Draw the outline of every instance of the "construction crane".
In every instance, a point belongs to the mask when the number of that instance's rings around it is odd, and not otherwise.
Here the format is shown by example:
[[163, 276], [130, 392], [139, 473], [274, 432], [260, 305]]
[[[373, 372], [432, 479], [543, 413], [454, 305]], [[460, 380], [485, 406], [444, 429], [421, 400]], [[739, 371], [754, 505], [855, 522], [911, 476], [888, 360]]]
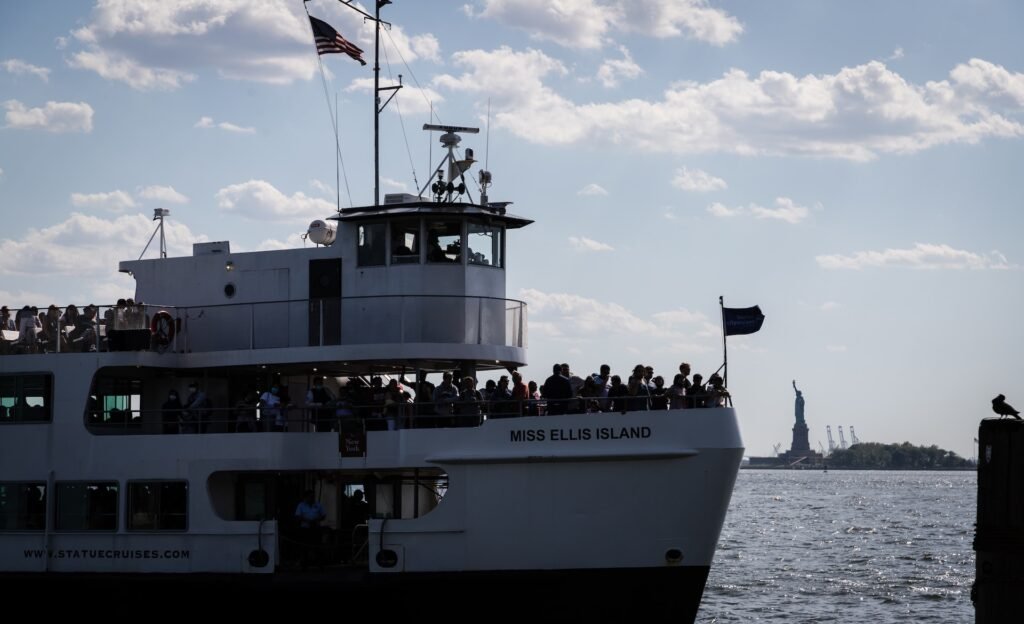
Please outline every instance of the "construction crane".
[[849, 430], [850, 428], [851, 446], [856, 445], [860, 443], [860, 441], [858, 437], [857, 437], [855, 433], [854, 426], [850, 425]]
[[840, 448], [845, 451], [848, 447], [843, 431], [842, 426], [837, 426], [838, 433], [840, 441]]
[[832, 434], [830, 425], [827, 425], [826, 428], [828, 443], [829, 451], [830, 455], [836, 448], [836, 446]]
[[819, 439], [818, 443], [820, 451], [823, 456], [825, 456], [827, 455], [823, 446], [820, 440]]
[[773, 445], [774, 454], [777, 458], [780, 454], [780, 449], [782, 445], [781, 443], [777, 443]]

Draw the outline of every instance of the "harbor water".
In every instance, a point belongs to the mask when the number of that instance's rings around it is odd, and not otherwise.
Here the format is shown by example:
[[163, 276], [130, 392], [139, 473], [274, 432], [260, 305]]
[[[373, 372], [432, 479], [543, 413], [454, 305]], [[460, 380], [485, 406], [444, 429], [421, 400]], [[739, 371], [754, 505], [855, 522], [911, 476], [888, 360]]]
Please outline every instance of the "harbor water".
[[974, 471], [951, 472], [772, 470], [740, 470], [697, 620], [704, 623], [767, 621], [876, 623], [915, 622], [973, 622], [975, 613], [969, 595], [975, 574], [973, 545], [977, 481]]

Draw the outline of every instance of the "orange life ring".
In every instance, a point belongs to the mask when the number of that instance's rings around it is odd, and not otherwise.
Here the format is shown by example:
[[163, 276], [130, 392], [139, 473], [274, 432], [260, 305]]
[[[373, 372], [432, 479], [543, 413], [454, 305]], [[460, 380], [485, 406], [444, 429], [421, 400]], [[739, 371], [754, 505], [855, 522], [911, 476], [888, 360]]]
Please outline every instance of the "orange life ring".
[[166, 346], [172, 342], [175, 334], [175, 325], [173, 317], [167, 311], [161, 310], [154, 315], [151, 322], [150, 329], [152, 335], [155, 343], [161, 346]]

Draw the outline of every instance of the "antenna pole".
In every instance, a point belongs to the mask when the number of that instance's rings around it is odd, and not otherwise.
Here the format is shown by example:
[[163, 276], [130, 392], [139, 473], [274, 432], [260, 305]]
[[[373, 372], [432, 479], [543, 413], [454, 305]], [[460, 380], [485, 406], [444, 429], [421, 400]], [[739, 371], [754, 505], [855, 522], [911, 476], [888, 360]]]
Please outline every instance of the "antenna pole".
[[[338, 130], [338, 125], [336, 122], [334, 126], [336, 138], [336, 152], [335, 156], [336, 162], [336, 186], [337, 206], [337, 210], [339, 214], [341, 213], [340, 202], [340, 167], [339, 163], [340, 157], [340, 144]], [[335, 120], [338, 120], [338, 96], [336, 91], [335, 104]]]
[[374, 207], [379, 206], [379, 183], [380, 179], [379, 172], [379, 128], [380, 100], [379, 81], [380, 67], [379, 63], [380, 31], [380, 10], [383, 2], [375, 2], [375, 45], [374, 68], [374, 169], [375, 173], [374, 180]]

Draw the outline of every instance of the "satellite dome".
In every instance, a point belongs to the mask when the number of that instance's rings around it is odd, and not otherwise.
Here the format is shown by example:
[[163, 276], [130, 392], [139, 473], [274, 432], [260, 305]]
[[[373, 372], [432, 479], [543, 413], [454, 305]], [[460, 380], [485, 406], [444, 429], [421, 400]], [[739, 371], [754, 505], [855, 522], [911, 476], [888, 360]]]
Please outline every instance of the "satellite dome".
[[322, 220], [315, 220], [310, 225], [307, 232], [308, 239], [318, 245], [330, 245], [335, 240], [336, 232], [334, 228]]

